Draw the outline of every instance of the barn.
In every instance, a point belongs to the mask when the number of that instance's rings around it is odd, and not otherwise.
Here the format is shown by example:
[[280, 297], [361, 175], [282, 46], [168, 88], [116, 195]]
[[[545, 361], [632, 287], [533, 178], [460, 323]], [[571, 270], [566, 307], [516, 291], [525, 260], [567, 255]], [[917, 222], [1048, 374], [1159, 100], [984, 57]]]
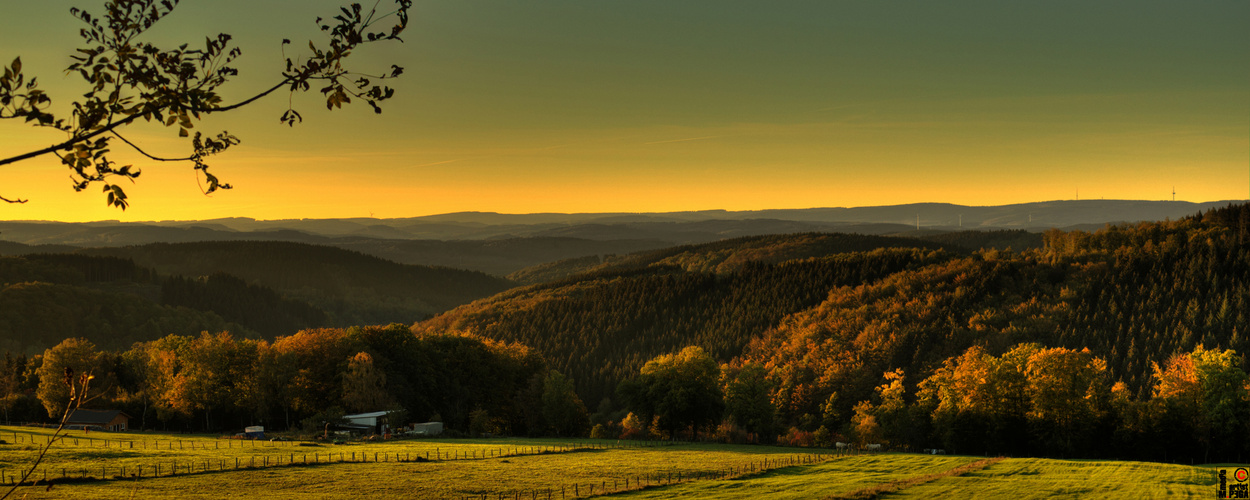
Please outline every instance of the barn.
[[77, 409], [72, 412], [65, 424], [72, 428], [89, 428], [93, 429], [98, 428], [110, 431], [128, 431], [128, 422], [131, 417], [125, 413], [118, 410], [91, 410]]
[[342, 425], [338, 427], [351, 427], [365, 430], [369, 433], [378, 434], [383, 434], [388, 432], [389, 428], [388, 414], [392, 412], [386, 411], [373, 412], [348, 415], [344, 415], [343, 419], [347, 421], [348, 425]]

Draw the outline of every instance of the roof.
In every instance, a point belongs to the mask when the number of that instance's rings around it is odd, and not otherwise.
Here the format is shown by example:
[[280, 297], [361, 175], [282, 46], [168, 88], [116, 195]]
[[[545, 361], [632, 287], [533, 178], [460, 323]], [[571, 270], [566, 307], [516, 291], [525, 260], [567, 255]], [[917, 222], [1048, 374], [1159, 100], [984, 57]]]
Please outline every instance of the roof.
[[66, 423], [71, 424], [102, 425], [107, 425], [120, 415], [125, 416], [128, 420], [130, 416], [118, 410], [94, 410], [76, 409], [67, 419]]
[[343, 418], [346, 419], [352, 419], [375, 418], [384, 416], [392, 412], [386, 411], [377, 411], [379, 412], [360, 413], [362, 414], [344, 415]]

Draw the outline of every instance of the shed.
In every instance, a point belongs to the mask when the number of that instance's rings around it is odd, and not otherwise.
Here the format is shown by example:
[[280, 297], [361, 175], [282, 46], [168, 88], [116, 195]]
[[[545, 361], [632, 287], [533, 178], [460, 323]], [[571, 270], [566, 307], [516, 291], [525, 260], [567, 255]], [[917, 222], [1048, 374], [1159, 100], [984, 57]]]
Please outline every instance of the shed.
[[387, 432], [389, 422], [388, 417], [391, 411], [379, 411], [373, 412], [349, 415], [344, 415], [343, 419], [353, 426], [366, 426], [372, 433], [381, 434]]
[[93, 410], [77, 409], [72, 412], [66, 422], [67, 426], [98, 427], [110, 431], [124, 431], [128, 430], [128, 422], [131, 417], [127, 414], [118, 410]]
[[411, 433], [414, 435], [423, 436], [435, 436], [441, 434], [443, 430], [443, 422], [427, 422], [425, 423], [420, 423], [412, 424], [412, 429]]

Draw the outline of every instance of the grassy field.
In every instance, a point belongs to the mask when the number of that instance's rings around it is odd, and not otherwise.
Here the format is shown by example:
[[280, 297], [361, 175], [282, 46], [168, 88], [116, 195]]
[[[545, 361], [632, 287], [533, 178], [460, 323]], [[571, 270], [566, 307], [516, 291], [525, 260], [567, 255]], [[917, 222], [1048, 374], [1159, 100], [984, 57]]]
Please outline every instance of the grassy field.
[[1035, 498], [1068, 498], [1133, 499], [1187, 496], [1213, 498], [1216, 494], [1216, 472], [1214, 468], [1140, 462], [1094, 461], [1039, 459], [1009, 459], [981, 470], [913, 487], [899, 492], [898, 498], [933, 498], [939, 495], [949, 495], [954, 498], [969, 497], [1026, 499]]
[[[1215, 472], [1209, 468], [1147, 463], [1024, 459], [1006, 459], [958, 476], [940, 476], [944, 472], [976, 462], [983, 457], [888, 454], [841, 456], [824, 455], [825, 450], [774, 447], [689, 444], [646, 446], [612, 441], [535, 439], [461, 439], [409, 440], [340, 445], [301, 446], [291, 442], [245, 442], [201, 436], [74, 432], [45, 459], [46, 470], [55, 487], [23, 487], [16, 498], [248, 498], [254, 500], [289, 498], [337, 498], [367, 496], [406, 498], [569, 498], [605, 495], [629, 498], [832, 498], [856, 494], [888, 484], [905, 484], [892, 497], [934, 498], [939, 496], [987, 498], [1210, 496], [1215, 492]], [[9, 479], [36, 454], [29, 429], [0, 427], [0, 471]], [[109, 480], [61, 480], [62, 473], [68, 478], [106, 476]], [[158, 464], [162, 467], [161, 477], [151, 477]]]

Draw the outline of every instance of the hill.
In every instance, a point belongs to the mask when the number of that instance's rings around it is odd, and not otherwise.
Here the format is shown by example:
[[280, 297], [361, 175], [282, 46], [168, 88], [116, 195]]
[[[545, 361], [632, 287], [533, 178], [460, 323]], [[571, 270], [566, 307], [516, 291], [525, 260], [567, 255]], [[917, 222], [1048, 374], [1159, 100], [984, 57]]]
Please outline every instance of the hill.
[[[664, 213], [511, 214], [469, 212], [396, 219], [353, 218], [345, 219], [256, 220], [245, 218], [181, 221], [59, 223], [38, 221], [0, 221], [0, 256], [18, 253], [64, 251], [53, 246], [94, 247], [134, 246], [160, 242], [167, 243], [214, 241], [283, 241], [340, 247], [404, 264], [451, 267], [504, 276], [530, 266], [589, 256], [623, 255], [640, 251], [759, 235], [828, 232], [924, 237], [962, 231], [1022, 230], [1037, 233], [1050, 228], [1098, 229], [1106, 224], [1174, 219], [1229, 204], [1225, 202], [1202, 203], [1119, 200], [1090, 200], [1082, 201], [1056, 201], [985, 207], [935, 203], [869, 207], [743, 211], [737, 212], [718, 210]], [[43, 246], [38, 250], [13, 247], [12, 243]]]
[[208, 331], [230, 330], [241, 337], [274, 338], [310, 328], [364, 324], [410, 323], [446, 309], [513, 287], [512, 283], [480, 273], [448, 269], [403, 265], [336, 248], [281, 242], [215, 242], [79, 250], [71, 254], [28, 254], [0, 259], [0, 350], [36, 354], [68, 337], [85, 337], [106, 350], [124, 349], [134, 342], [151, 340], [170, 334], [188, 335]]
[[0, 351], [17, 353], [36, 354], [66, 338], [82, 337], [90, 339], [102, 348], [121, 351], [135, 342], [150, 340], [169, 334], [194, 335], [204, 331], [232, 331], [244, 337], [257, 335], [254, 331], [227, 321], [215, 313], [164, 305], [127, 294], [110, 293], [81, 286], [30, 282], [4, 285], [0, 290]]
[[673, 264], [688, 271], [727, 272], [748, 262], [762, 262], [776, 264], [790, 260], [883, 248], [912, 248], [943, 249], [963, 253], [984, 249], [1011, 249], [1022, 250], [1042, 247], [1042, 235], [1021, 230], [995, 230], [987, 231], [932, 232], [913, 237], [903, 234], [888, 236], [839, 233], [800, 233], [729, 239], [701, 245], [685, 245], [624, 255], [590, 256], [550, 262], [526, 268], [508, 275], [508, 279], [525, 284], [534, 284], [561, 279], [584, 273], [637, 269], [654, 265]]
[[652, 357], [691, 344], [702, 345], [722, 359], [736, 357], [750, 339], [781, 321], [785, 316], [818, 305], [832, 289], [873, 281], [903, 270], [954, 258], [929, 241], [830, 233], [753, 237], [635, 254], [596, 263], [586, 259], [587, 267], [564, 279], [510, 291], [457, 308], [412, 327], [418, 333], [466, 331], [498, 340], [523, 343], [533, 348], [555, 368], [575, 379], [584, 400], [594, 402], [612, 395], [617, 384]]
[[224, 273], [240, 278], [250, 284], [258, 284], [281, 292], [284, 296], [306, 302], [326, 312], [334, 325], [408, 323], [467, 302], [511, 288], [514, 283], [478, 272], [400, 264], [360, 253], [332, 247], [273, 241], [238, 241], [166, 244], [162, 243], [126, 247], [86, 249], [83, 254], [127, 258], [142, 266], [151, 268], [162, 274], [195, 277]]
[[[882, 373], [901, 368], [908, 374], [909, 391], [948, 360], [975, 346], [997, 355], [1022, 342], [1088, 350], [1106, 360], [1110, 376], [1137, 397], [1149, 398], [1154, 365], [1199, 346], [1236, 349], [1247, 368], [1246, 306], [1250, 306], [1250, 249], [1241, 243], [1247, 226], [1227, 210], [1179, 221], [1108, 227], [1096, 232], [1047, 232], [1043, 247], [1022, 252], [943, 250], [931, 241], [807, 234], [748, 238], [606, 259], [581, 259], [530, 270], [516, 280], [553, 280], [468, 304], [413, 326], [415, 332], [464, 331], [532, 346], [557, 369], [573, 376], [587, 402], [611, 395], [617, 382], [632, 375], [651, 356], [699, 344], [722, 362], [753, 363], [770, 367], [781, 417], [788, 422], [818, 421], [833, 394], [835, 414], [850, 415], [856, 402], [872, 398]], [[917, 247], [862, 251], [858, 244]], [[1004, 233], [1004, 242], [1021, 235]]]

